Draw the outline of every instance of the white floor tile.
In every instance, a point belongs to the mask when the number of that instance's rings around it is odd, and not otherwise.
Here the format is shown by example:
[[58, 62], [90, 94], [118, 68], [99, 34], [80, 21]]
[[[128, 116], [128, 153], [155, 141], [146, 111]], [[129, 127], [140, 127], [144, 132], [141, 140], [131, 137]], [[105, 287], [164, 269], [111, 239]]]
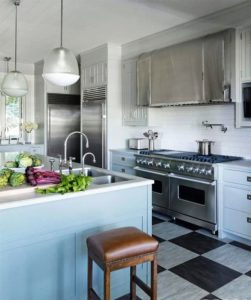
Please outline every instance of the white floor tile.
[[191, 230], [185, 228], [175, 224], [168, 222], [164, 222], [154, 225], [153, 226], [153, 234], [167, 240], [178, 237], [179, 236], [192, 232]]
[[185, 249], [170, 242], [166, 241], [166, 242], [161, 243], [159, 248], [157, 257], [158, 263], [161, 266], [167, 269], [168, 269], [175, 266], [185, 262], [198, 256], [197, 254], [191, 251]]
[[227, 244], [223, 246], [208, 252], [203, 255], [205, 257], [224, 265], [237, 271], [243, 273], [245, 273], [251, 270], [251, 252], [229, 244]]
[[245, 275], [243, 275], [232, 281], [226, 285], [217, 290], [213, 292], [214, 295], [224, 300], [251, 300], [251, 278]]

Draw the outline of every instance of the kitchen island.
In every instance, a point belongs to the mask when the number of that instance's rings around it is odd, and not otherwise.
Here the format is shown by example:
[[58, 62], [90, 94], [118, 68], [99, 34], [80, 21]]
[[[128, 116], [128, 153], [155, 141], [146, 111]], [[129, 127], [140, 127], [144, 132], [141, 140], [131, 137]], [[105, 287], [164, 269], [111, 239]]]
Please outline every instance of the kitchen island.
[[[152, 207], [151, 190], [152, 181], [143, 179], [137, 177], [95, 168], [92, 169], [113, 176], [118, 176], [125, 180], [113, 183], [93, 185], [86, 191], [61, 195], [57, 194], [51, 195], [39, 195], [34, 193], [34, 188], [25, 188], [0, 192], [0, 299], [9, 300], [79, 300], [87, 299], [87, 259], [86, 238], [92, 234], [113, 228], [128, 226], [135, 226], [151, 235], [151, 211]], [[125, 269], [112, 273], [112, 300], [129, 292], [129, 270]], [[103, 285], [102, 281], [103, 275], [101, 270], [95, 265], [94, 272], [94, 286], [102, 298]], [[148, 281], [148, 265], [143, 265], [136, 269], [143, 280]], [[45, 165], [48, 166], [49, 157], [42, 157]], [[81, 167], [76, 163], [73, 167]]]

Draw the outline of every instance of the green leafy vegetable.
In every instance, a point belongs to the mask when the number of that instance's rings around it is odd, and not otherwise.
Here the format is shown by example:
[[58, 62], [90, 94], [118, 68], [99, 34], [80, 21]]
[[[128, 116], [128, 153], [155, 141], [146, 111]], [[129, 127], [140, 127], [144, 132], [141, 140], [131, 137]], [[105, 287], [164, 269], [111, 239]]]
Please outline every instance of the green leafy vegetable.
[[8, 177], [5, 175], [0, 175], [0, 189], [1, 189], [7, 186], [8, 182]]
[[62, 175], [61, 178], [61, 183], [55, 186], [52, 186], [48, 188], [43, 189], [39, 188], [36, 188], [36, 192], [40, 194], [58, 193], [63, 194], [71, 192], [75, 192], [82, 191], [86, 190], [87, 188], [90, 184], [92, 180], [92, 178], [88, 176], [70, 174], [68, 175]]
[[10, 176], [9, 180], [9, 184], [13, 187], [19, 186], [25, 183], [26, 179], [25, 175], [22, 173], [15, 172]]

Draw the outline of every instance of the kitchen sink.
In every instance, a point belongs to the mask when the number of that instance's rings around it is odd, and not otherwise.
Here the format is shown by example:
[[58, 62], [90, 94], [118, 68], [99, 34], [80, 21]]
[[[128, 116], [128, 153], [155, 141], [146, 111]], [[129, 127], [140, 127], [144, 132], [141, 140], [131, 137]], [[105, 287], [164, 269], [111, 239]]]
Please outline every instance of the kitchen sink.
[[[104, 173], [91, 168], [85, 168], [84, 171], [84, 175], [86, 176], [97, 177], [106, 175]], [[82, 174], [82, 168], [75, 168], [77, 169], [72, 169], [72, 173], [75, 174]], [[69, 170], [67, 168], [66, 170], [62, 170], [62, 174], [67, 175], [69, 174]]]
[[106, 176], [95, 177], [93, 178], [92, 183], [92, 184], [96, 185], [100, 185], [109, 184], [120, 182], [121, 182], [129, 180], [118, 176], [110, 175], [104, 175]]

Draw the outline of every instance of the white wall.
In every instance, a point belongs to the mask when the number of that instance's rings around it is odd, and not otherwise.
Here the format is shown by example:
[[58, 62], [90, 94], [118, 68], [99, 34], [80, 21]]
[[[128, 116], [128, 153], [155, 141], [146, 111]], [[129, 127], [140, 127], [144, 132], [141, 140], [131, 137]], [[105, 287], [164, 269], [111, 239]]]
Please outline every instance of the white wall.
[[[207, 139], [215, 141], [215, 145], [213, 145], [212, 152], [218, 154], [240, 156], [251, 159], [251, 128], [236, 129], [234, 125], [235, 123], [235, 105], [213, 105], [211, 106], [192, 106], [180, 107], [150, 108], [149, 110], [150, 124], [149, 128], [156, 130], [160, 133], [161, 148], [168, 149], [191, 151], [197, 151], [197, 145], [195, 141], [199, 139]], [[130, 137], [142, 137], [142, 133], [149, 129], [142, 127], [123, 127], [123, 134], [126, 139]], [[201, 122], [206, 120], [213, 123], [223, 123], [227, 128], [227, 132], [223, 133], [219, 127], [210, 128], [206, 128], [201, 125]]]

